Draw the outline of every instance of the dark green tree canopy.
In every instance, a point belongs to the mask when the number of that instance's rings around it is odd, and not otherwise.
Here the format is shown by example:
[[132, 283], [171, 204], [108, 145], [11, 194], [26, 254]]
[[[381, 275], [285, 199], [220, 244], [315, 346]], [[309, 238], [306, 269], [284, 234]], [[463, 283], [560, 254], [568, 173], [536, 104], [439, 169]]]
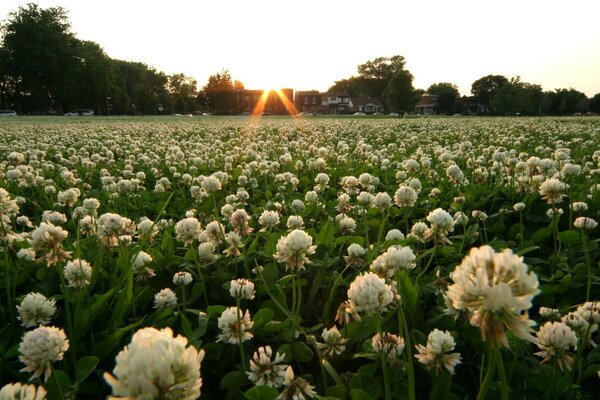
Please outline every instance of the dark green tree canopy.
[[497, 91], [504, 85], [510, 81], [507, 78], [501, 75], [488, 75], [478, 79], [473, 83], [471, 88], [471, 92], [478, 102], [482, 104], [486, 108], [488, 108]]
[[414, 89], [412, 83], [413, 77], [410, 72], [403, 70], [396, 73], [389, 81], [383, 96], [387, 106], [390, 111], [401, 113], [403, 114], [414, 110], [416, 99]]
[[460, 94], [456, 85], [451, 83], [445, 82], [441, 82], [430, 85], [428, 89], [427, 88], [427, 93], [438, 96], [437, 112], [441, 114], [449, 114], [454, 112], [456, 104]]

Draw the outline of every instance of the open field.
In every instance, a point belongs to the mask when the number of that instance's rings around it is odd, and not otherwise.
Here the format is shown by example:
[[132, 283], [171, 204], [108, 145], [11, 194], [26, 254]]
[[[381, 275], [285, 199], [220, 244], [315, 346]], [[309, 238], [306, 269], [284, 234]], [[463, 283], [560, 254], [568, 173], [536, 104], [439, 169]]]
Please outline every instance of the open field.
[[29, 382], [45, 388], [48, 399], [76, 398], [205, 399], [364, 399], [565, 398], [600, 398], [600, 349], [596, 346], [600, 313], [599, 221], [600, 217], [600, 118], [377, 118], [121, 117], [104, 118], [18, 117], [0, 121], [0, 383]]

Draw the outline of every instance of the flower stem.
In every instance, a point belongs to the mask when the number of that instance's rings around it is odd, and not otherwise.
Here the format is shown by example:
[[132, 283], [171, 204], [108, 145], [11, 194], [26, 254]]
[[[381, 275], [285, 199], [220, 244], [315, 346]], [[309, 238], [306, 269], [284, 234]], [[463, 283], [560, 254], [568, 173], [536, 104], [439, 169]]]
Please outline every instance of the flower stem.
[[508, 388], [509, 388], [505, 371], [503, 359], [500, 347], [496, 345], [494, 351], [496, 358], [496, 363], [498, 368], [501, 384], [501, 390], [502, 400], [508, 400]]
[[[383, 376], [384, 379], [385, 397], [386, 400], [391, 400], [391, 389], [389, 379], [389, 374], [387, 362], [387, 356], [385, 352], [380, 352], [380, 358]], [[381, 315], [374, 315], [374, 320], [376, 327], [377, 332], [382, 339], [383, 335], [381, 325]]]
[[192, 248], [191, 248], [196, 266], [198, 275], [198, 279], [201, 285], [205, 304], [207, 308], [209, 305], [209, 303], [206, 288], [205, 280], [202, 272], [201, 265], [199, 261], [196, 249]]
[[586, 261], [588, 280], [587, 279], [586, 301], [587, 302], [591, 301], [590, 300], [591, 292], [592, 276], [591, 263], [587, 245], [587, 240], [582, 230], [581, 233], [581, 239]]
[[477, 396], [477, 400], [485, 400], [486, 398], [487, 392], [491, 383], [495, 370], [496, 365], [493, 350], [488, 343], [488, 365], [485, 377], [480, 387], [479, 392]]
[[237, 331], [239, 342], [239, 347], [241, 363], [241, 369], [243, 373], [246, 369], [246, 362], [243, 344], [243, 336], [241, 314], [242, 312], [240, 306], [240, 297], [236, 295], [236, 309], [237, 327]]
[[415, 381], [412, 351], [412, 346], [411, 342], [410, 333], [406, 319], [403, 309], [403, 305], [399, 305], [399, 316], [402, 320], [402, 330], [405, 341], [405, 349], [407, 357], [408, 389], [409, 387], [409, 400], [416, 400]]
[[52, 379], [54, 383], [58, 392], [59, 396], [60, 399], [64, 399], [65, 397], [60, 384], [57, 377], [55, 369], [53, 365], [50, 366], [50, 367]]

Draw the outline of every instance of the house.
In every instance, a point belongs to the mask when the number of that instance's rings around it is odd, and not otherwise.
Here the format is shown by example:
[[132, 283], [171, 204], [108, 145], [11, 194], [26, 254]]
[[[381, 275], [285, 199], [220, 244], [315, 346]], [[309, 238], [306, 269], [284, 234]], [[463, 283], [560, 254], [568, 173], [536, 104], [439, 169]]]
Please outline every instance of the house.
[[378, 113], [383, 113], [384, 107], [380, 100], [375, 98], [351, 98], [349, 112], [351, 113], [358, 112], [362, 112], [367, 114]]
[[416, 114], [427, 115], [433, 115], [437, 113], [438, 99], [438, 95], [432, 95], [427, 93], [423, 93], [420, 98], [417, 105], [416, 104], [415, 110]]
[[342, 92], [330, 92], [326, 93], [321, 93], [321, 112], [325, 114], [348, 114], [350, 111], [350, 97], [348, 93]]
[[295, 114], [295, 110], [293, 102], [293, 89], [287, 88], [269, 91], [242, 89], [236, 91], [236, 99], [237, 109], [239, 113], [246, 113], [260, 115], [260, 114], [267, 115], [282, 115]]
[[310, 90], [308, 91], [297, 91], [295, 95], [295, 107], [298, 112], [311, 113], [321, 113], [322, 97], [320, 92], [316, 90]]

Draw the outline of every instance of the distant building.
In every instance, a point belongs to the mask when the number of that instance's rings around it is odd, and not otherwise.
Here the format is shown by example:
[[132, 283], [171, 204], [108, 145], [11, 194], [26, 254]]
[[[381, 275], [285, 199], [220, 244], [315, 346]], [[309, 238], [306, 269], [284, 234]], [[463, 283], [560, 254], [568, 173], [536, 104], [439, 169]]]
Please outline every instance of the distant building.
[[322, 97], [321, 93], [316, 90], [311, 90], [307, 91], [297, 91], [295, 95], [295, 107], [298, 112], [313, 113], [321, 113]]
[[384, 113], [384, 107], [380, 100], [375, 98], [350, 98], [350, 107], [349, 112], [353, 113], [356, 112], [362, 112], [367, 114], [378, 113]]
[[287, 88], [275, 91], [271, 91], [242, 89], [236, 91], [236, 99], [238, 113], [282, 115], [295, 114], [295, 110], [293, 100], [293, 89]]
[[415, 108], [416, 114], [427, 115], [433, 115], [437, 113], [438, 99], [438, 95], [433, 95], [426, 93], [421, 95], [418, 103]]
[[350, 111], [350, 97], [348, 93], [340, 92], [331, 92], [327, 93], [321, 93], [321, 112], [325, 114], [348, 114]]

